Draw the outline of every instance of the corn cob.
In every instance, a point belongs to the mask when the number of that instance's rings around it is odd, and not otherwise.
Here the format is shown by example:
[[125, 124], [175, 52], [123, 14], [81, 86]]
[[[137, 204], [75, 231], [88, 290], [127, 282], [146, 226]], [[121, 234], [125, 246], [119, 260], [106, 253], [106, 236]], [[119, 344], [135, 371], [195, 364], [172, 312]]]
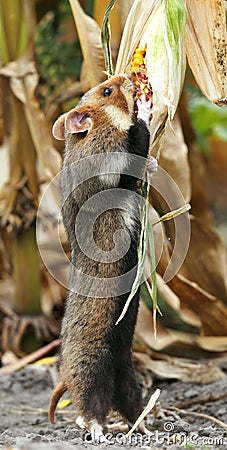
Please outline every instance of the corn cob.
[[[146, 48], [147, 50], [146, 44], [143, 48], [139, 45], [136, 49], [133, 56], [130, 69], [131, 77], [134, 84], [136, 88], [136, 100], [141, 98], [144, 93], [147, 101], [151, 99], [152, 101], [153, 95], [152, 88], [148, 79], [147, 63], [146, 56]], [[151, 102], [151, 109], [153, 105]]]

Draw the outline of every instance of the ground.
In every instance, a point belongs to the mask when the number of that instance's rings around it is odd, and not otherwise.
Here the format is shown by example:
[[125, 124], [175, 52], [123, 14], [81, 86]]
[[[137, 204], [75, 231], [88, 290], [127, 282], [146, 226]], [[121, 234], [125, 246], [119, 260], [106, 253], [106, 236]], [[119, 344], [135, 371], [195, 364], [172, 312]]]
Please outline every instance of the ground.
[[[221, 426], [208, 418], [203, 418], [205, 414], [215, 417], [221, 421], [227, 423], [227, 412], [226, 397], [227, 375], [220, 380], [206, 385], [176, 381], [167, 381], [155, 380], [151, 392], [160, 386], [161, 392], [160, 400], [154, 415], [150, 414], [147, 418], [147, 425], [152, 432], [150, 443], [139, 434], [134, 434], [132, 440], [124, 443], [124, 433], [120, 432], [108, 437], [110, 444], [99, 444], [100, 448], [109, 448], [113, 450], [128, 448], [136, 448], [170, 450], [182, 449], [211, 450], [215, 449], [222, 450], [227, 449], [227, 428]], [[89, 442], [89, 436], [82, 430], [75, 426], [76, 411], [73, 405], [58, 411], [54, 426], [49, 423], [47, 414], [49, 401], [53, 387], [53, 374], [52, 369], [46, 366], [31, 365], [9, 375], [0, 375], [0, 408], [1, 412], [0, 427], [0, 449], [27, 450], [59, 450], [92, 449], [96, 447]], [[171, 406], [180, 408], [182, 412], [170, 410]], [[203, 416], [189, 415], [192, 411], [201, 413]], [[182, 410], [187, 410], [187, 414], [183, 414]]]

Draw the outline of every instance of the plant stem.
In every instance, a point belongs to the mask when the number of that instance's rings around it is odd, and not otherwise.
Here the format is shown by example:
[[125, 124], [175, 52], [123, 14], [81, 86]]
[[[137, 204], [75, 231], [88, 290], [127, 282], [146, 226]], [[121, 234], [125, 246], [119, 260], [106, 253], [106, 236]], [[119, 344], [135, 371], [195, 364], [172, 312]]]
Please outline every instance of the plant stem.
[[32, 316], [39, 315], [41, 312], [40, 297], [40, 272], [39, 268], [40, 260], [36, 241], [35, 224], [33, 224], [27, 229], [19, 232], [14, 239], [13, 244], [13, 264], [14, 270], [15, 292], [15, 309], [18, 314], [24, 314]]

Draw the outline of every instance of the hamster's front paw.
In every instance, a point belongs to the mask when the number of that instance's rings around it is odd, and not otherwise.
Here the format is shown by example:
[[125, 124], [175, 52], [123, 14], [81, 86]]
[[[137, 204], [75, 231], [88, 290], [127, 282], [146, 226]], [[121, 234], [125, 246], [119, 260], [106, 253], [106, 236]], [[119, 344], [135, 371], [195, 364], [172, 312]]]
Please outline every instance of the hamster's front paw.
[[152, 156], [151, 155], [148, 159], [147, 168], [148, 172], [151, 174], [155, 173], [157, 171], [158, 167], [158, 162], [156, 158]]
[[139, 119], [143, 120], [146, 124], [149, 129], [151, 114], [152, 103], [151, 99], [147, 100], [145, 95], [144, 93], [137, 101], [137, 106], [138, 110], [137, 119]]

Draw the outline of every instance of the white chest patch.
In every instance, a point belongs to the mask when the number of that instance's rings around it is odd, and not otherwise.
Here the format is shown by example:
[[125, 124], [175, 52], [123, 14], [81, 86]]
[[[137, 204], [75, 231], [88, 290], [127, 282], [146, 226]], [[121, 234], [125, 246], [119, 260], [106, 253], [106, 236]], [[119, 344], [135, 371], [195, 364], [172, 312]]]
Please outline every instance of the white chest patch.
[[99, 178], [102, 183], [107, 187], [113, 187], [118, 185], [120, 178], [121, 173], [124, 173], [124, 171], [127, 167], [129, 163], [128, 158], [128, 154], [123, 152], [122, 152], [111, 154], [107, 152], [105, 155], [103, 155], [102, 161], [100, 167], [100, 171]]
[[100, 181], [102, 182], [104, 186], [108, 187], [112, 187], [118, 185], [120, 179], [120, 175], [119, 174], [115, 174], [109, 173], [111, 174], [100, 174], [99, 177]]
[[126, 205], [126, 202], [124, 205], [124, 210], [122, 211], [122, 215], [125, 225], [131, 233], [133, 233], [135, 226], [135, 222], [137, 221], [136, 217], [138, 208], [137, 202], [138, 201], [132, 198], [131, 199], [129, 198]]
[[133, 124], [132, 120], [129, 114], [124, 112], [119, 108], [114, 105], [109, 105], [105, 107], [105, 111], [108, 115], [109, 116], [114, 127], [115, 127], [120, 131], [127, 131]]

